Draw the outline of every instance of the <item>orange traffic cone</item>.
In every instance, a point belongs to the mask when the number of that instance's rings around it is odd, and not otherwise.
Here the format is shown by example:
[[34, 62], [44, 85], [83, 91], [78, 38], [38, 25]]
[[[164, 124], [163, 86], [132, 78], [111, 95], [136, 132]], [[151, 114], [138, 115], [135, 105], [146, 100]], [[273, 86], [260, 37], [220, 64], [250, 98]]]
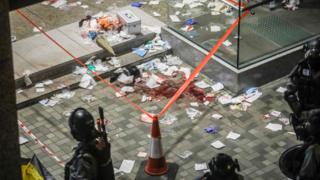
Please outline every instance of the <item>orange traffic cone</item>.
[[150, 145], [149, 154], [148, 160], [144, 169], [147, 174], [154, 176], [159, 176], [167, 173], [168, 169], [168, 165], [167, 164], [164, 156], [163, 155], [162, 147], [161, 142], [161, 137], [158, 118], [159, 117], [155, 116], [153, 118], [151, 133], [151, 141]]

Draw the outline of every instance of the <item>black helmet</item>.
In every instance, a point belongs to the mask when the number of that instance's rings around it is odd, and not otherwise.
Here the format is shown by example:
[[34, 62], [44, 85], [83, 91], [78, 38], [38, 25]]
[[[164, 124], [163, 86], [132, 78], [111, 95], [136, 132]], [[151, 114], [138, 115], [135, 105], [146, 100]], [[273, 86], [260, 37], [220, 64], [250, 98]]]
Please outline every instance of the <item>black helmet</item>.
[[313, 58], [319, 58], [320, 56], [320, 38], [319, 37], [318, 39], [311, 41], [304, 45], [304, 49], [303, 47], [305, 53], [305, 57], [306, 59]]
[[76, 108], [72, 113], [69, 119], [69, 126], [71, 130], [71, 133], [74, 138], [79, 141], [90, 141], [96, 138], [97, 132], [94, 125], [94, 119], [93, 117], [86, 109], [82, 108]]
[[223, 153], [219, 153], [217, 156], [212, 158], [208, 165], [212, 173], [217, 173], [223, 176], [227, 176], [231, 174], [234, 174], [236, 169], [240, 172], [240, 168], [237, 159], [235, 159], [235, 161], [228, 155]]

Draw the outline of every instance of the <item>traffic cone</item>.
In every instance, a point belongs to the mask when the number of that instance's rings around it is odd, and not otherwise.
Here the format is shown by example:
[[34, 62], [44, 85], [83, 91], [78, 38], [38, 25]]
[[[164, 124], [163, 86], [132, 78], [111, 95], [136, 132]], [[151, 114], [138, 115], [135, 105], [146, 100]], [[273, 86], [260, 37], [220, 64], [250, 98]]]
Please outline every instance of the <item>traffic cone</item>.
[[158, 118], [159, 117], [155, 116], [153, 118], [151, 133], [151, 141], [150, 145], [149, 154], [148, 160], [144, 169], [145, 172], [150, 175], [155, 176], [159, 176], [167, 173], [168, 169], [168, 166], [166, 162], [165, 158], [163, 154], [161, 142], [161, 137]]

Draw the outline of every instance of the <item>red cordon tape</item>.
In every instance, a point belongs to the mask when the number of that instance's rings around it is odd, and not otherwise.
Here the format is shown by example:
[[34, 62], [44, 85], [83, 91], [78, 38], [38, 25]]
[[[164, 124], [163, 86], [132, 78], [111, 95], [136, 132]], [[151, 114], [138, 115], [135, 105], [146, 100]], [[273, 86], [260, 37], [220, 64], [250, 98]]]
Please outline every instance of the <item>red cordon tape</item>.
[[43, 30], [34, 22], [25, 14], [21, 11], [20, 10], [16, 10], [17, 13], [26, 20], [34, 27], [36, 28], [51, 41], [65, 52], [71, 57], [72, 57], [74, 61], [80, 65], [85, 68], [89, 71], [96, 77], [101, 81], [111, 88], [116, 92], [120, 94], [121, 94], [123, 99], [130, 104], [135, 108], [141, 112], [144, 113], [151, 118], [152, 118], [152, 115], [148, 112], [146, 111], [137, 104], [133, 102], [116, 88], [113, 84], [107, 81], [100, 76], [95, 72], [90, 69], [76, 57], [69, 51], [65, 48], [59, 43], [55, 40], [48, 34]]
[[63, 161], [54, 154], [50, 149], [35, 136], [24, 124], [22, 121], [18, 120], [19, 127], [29, 136], [34, 140], [36, 144], [39, 144], [44, 151], [60, 165], [60, 166], [64, 167], [65, 165], [64, 161]]
[[246, 11], [234, 22], [222, 37], [212, 48], [210, 51], [199, 64], [194, 70], [191, 74], [189, 78], [185, 81], [175, 94], [169, 101], [163, 109], [158, 115], [158, 117], [159, 117], [163, 116], [166, 111], [171, 107], [184, 91], [193, 80], [197, 74], [201, 71], [211, 58], [216, 52], [232, 32], [237, 25], [238, 25], [239, 21], [245, 17], [249, 14], [249, 11]]

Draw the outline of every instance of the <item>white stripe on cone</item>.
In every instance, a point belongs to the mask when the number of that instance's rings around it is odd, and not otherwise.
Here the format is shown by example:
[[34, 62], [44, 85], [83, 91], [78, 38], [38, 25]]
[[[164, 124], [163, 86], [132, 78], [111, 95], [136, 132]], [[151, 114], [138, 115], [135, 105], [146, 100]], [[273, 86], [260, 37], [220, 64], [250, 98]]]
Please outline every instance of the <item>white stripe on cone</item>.
[[162, 149], [161, 140], [158, 138], [151, 138], [151, 141], [149, 151], [149, 157], [154, 159], [158, 159], [161, 158], [163, 153], [162, 154]]

